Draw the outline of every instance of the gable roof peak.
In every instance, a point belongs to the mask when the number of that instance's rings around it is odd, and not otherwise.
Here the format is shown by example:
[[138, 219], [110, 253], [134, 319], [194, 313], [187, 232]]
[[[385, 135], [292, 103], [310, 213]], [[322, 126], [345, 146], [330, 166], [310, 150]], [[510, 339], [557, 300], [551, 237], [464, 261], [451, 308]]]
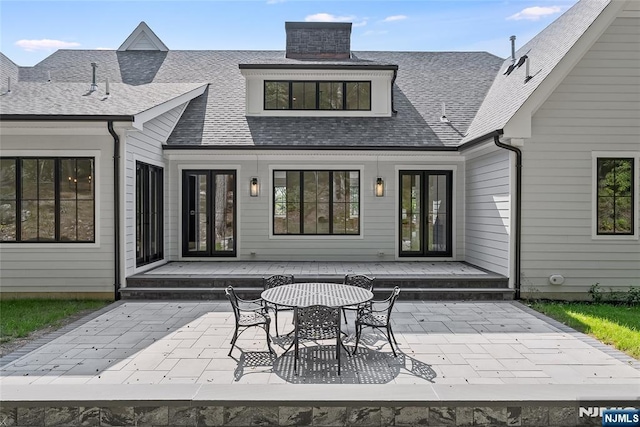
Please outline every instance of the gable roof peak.
[[143, 20], [140, 23], [117, 50], [120, 51], [142, 50], [149, 51], [168, 51], [169, 49], [151, 29]]

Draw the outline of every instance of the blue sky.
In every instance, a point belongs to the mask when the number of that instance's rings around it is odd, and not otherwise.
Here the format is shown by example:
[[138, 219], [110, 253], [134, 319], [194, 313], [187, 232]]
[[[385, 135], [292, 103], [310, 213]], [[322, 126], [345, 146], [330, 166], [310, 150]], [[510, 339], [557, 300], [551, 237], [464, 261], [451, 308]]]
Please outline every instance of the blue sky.
[[319, 21], [352, 22], [352, 50], [447, 51], [487, 51], [502, 57], [510, 55], [509, 35], [516, 34], [518, 47], [522, 45], [574, 4], [577, 0], [489, 0], [337, 1], [270, 0], [224, 1], [10, 1], [0, 0], [0, 50], [17, 64], [23, 66], [34, 65], [59, 48], [86, 49], [117, 49], [141, 21], [145, 21], [170, 49], [237, 49], [282, 50], [285, 44], [284, 21]]

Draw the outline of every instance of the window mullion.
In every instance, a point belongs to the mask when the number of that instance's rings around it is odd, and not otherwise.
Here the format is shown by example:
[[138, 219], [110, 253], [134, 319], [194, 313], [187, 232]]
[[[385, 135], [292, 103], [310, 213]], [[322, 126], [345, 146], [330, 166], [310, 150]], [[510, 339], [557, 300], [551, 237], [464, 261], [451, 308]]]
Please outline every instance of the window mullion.
[[[54, 241], [59, 242], [61, 238], [61, 217], [60, 213], [61, 205], [60, 201], [61, 195], [61, 189], [59, 183], [61, 174], [60, 170], [62, 166], [62, 162], [60, 158], [56, 158], [54, 161]], [[74, 176], [77, 180], [77, 165], [74, 165]], [[76, 241], [77, 239], [77, 202], [76, 204]], [[77, 197], [77, 182], [76, 184], [76, 199]]]
[[299, 170], [299, 216], [300, 234], [304, 234], [304, 172]]
[[333, 204], [333, 171], [329, 171], [329, 226], [329, 234], [332, 235], [334, 234], [333, 226], [334, 222], [333, 213], [334, 213]]
[[20, 158], [15, 158], [16, 174], [16, 212], [15, 216], [16, 228], [16, 242], [21, 242], [22, 239], [21, 234], [21, 228], [22, 220], [21, 222], [22, 204], [22, 162]]

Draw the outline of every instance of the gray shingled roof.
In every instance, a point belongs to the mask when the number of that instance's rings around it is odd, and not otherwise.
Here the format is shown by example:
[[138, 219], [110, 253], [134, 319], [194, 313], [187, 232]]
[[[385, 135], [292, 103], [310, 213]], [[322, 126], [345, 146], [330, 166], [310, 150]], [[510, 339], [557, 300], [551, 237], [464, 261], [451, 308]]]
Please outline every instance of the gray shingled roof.
[[[121, 52], [111, 51], [59, 50], [32, 68], [20, 67], [20, 81], [44, 81], [49, 70], [53, 82], [84, 82], [83, 90], [87, 89], [91, 79], [91, 61], [98, 64], [97, 79], [100, 84], [106, 80], [136, 85], [151, 83], [210, 83], [209, 90], [198, 99], [192, 101], [168, 140], [168, 144], [243, 146], [259, 145], [298, 146], [389, 146], [432, 147], [457, 145], [471, 122], [502, 61], [496, 56], [482, 52], [353, 52], [359, 62], [380, 65], [398, 65], [398, 74], [394, 90], [397, 115], [393, 117], [345, 118], [246, 117], [245, 98], [245, 78], [240, 74], [239, 64], [276, 63], [305, 63], [309, 62], [284, 59], [284, 51], [173, 51], [165, 52], [135, 51]], [[446, 103], [450, 124], [440, 123], [442, 101]]]
[[12, 85], [11, 93], [3, 93], [0, 97], [0, 112], [4, 115], [75, 115], [132, 116], [175, 98], [203, 85], [194, 83], [181, 83], [175, 84], [157, 83], [135, 86], [119, 83], [110, 83], [110, 97], [105, 96], [105, 88], [102, 83], [97, 91], [89, 92], [90, 84], [84, 83], [66, 83], [54, 82], [50, 83], [20, 82]]
[[505, 60], [470, 127], [462, 143], [467, 142], [496, 130], [503, 129], [507, 123], [564, 57], [571, 48], [601, 13], [611, 0], [582, 0], [575, 5], [516, 52], [516, 59], [526, 54], [530, 59], [530, 73], [534, 77], [525, 83], [525, 66], [516, 69], [508, 76], [502, 74], [511, 63], [511, 58]]
[[13, 84], [18, 81], [19, 67], [12, 61], [6, 56], [0, 52], [0, 86], [2, 91], [6, 90], [7, 84], [7, 78], [10, 77]]

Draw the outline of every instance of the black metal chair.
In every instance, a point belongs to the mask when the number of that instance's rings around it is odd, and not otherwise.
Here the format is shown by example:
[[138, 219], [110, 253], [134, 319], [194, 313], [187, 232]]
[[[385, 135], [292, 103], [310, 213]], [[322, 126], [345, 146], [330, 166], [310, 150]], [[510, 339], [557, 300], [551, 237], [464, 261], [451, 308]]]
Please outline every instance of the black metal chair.
[[386, 331], [386, 336], [393, 352], [394, 356], [398, 357], [391, 341], [392, 337], [394, 342], [398, 347], [398, 344], [392, 330], [391, 323], [391, 312], [400, 292], [400, 288], [396, 286], [393, 290], [391, 294], [387, 299], [380, 301], [371, 301], [370, 305], [362, 307], [358, 312], [356, 320], [356, 341], [353, 355], [356, 353], [361, 335], [363, 326], [371, 327], [381, 330], [383, 327]]
[[[356, 286], [373, 292], [373, 289], [375, 278], [364, 275], [352, 274], [346, 274], [344, 280], [344, 285]], [[365, 304], [346, 306], [343, 307], [343, 314], [345, 322], [347, 324], [346, 310], [351, 310], [356, 311], [360, 308], [369, 304], [370, 303], [365, 303]]]
[[[294, 283], [294, 275], [282, 275], [278, 274], [276, 275], [272, 275], [267, 277], [263, 277], [263, 286], [264, 290], [279, 286], [286, 285]], [[265, 306], [270, 309], [274, 310], [275, 318], [276, 336], [279, 336], [278, 325], [278, 311], [292, 311], [293, 308], [284, 306], [280, 306], [275, 304], [265, 302]]]
[[228, 354], [230, 356], [239, 335], [250, 327], [260, 327], [264, 329], [266, 334], [267, 343], [270, 353], [275, 353], [271, 346], [269, 332], [270, 324], [271, 320], [266, 309], [261, 299], [253, 300], [246, 300], [237, 296], [232, 286], [228, 286], [225, 290], [225, 294], [229, 300], [232, 306], [235, 318], [235, 329], [233, 337], [231, 341], [231, 348]]
[[311, 340], [316, 341], [332, 339], [336, 339], [336, 358], [338, 362], [338, 375], [340, 375], [340, 356], [342, 347], [350, 354], [342, 342], [341, 338], [340, 313], [339, 308], [335, 308], [317, 305], [306, 307], [298, 307], [294, 308], [295, 329], [294, 343], [295, 347], [294, 354], [294, 371], [297, 375], [297, 364], [299, 357], [299, 345], [301, 340]]

